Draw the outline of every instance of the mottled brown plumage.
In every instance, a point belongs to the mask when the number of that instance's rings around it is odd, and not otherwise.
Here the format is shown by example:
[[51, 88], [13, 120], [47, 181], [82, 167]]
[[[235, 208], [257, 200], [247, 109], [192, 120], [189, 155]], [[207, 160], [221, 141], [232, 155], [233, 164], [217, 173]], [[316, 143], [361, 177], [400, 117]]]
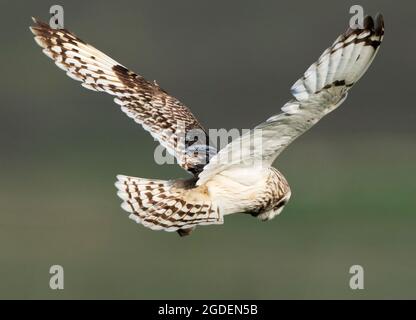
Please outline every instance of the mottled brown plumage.
[[166, 181], [118, 175], [116, 184], [118, 195], [123, 201], [122, 208], [130, 214], [130, 218], [153, 230], [177, 231], [181, 237], [189, 235], [197, 225], [222, 224], [225, 215], [242, 212], [251, 214], [261, 220], [270, 220], [280, 213], [290, 198], [291, 192], [286, 179], [272, 165], [277, 156], [294, 140], [309, 129], [328, 113], [334, 110], [345, 100], [350, 89], [361, 77], [372, 62], [383, 39], [384, 31], [383, 17], [379, 15], [375, 21], [370, 17], [364, 18], [364, 29], [349, 29], [333, 43], [291, 88], [293, 98], [281, 108], [283, 112], [273, 116], [249, 132], [234, 140], [218, 153], [211, 147], [205, 130], [186, 106], [163, 90], [155, 81], [150, 82], [120, 64], [66, 30], [51, 29], [47, 24], [35, 20], [35, 26], [31, 27], [36, 41], [50, 58], [72, 78], [82, 82], [82, 86], [92, 90], [105, 92], [115, 97], [115, 101], [127, 115], [140, 124], [177, 158], [179, 164], [194, 175], [191, 179]]
[[[45, 54], [55, 61], [58, 66], [66, 71], [68, 76], [82, 82], [83, 87], [96, 91], [103, 91], [115, 96], [114, 100], [126, 114], [140, 124], [148, 131], [172, 154], [176, 156], [179, 164], [185, 169], [197, 176], [211, 156], [215, 151], [207, 145], [208, 141], [206, 131], [186, 106], [159, 87], [158, 83], [148, 81], [141, 76], [129, 70], [114, 60], [77, 37], [66, 29], [53, 29], [47, 24], [34, 19], [36, 25], [31, 27], [31, 31], [34, 33], [36, 42], [42, 47]], [[197, 132], [206, 138], [203, 142], [203, 151], [196, 153], [188, 152], [187, 148], [196, 142], [186, 140], [186, 134], [192, 131]]]

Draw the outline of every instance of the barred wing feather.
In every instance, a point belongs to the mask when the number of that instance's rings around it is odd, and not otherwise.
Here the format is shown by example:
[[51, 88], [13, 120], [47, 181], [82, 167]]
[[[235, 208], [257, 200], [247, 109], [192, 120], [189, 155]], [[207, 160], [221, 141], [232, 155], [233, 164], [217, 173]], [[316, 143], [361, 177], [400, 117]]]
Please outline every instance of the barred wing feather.
[[33, 19], [36, 24], [30, 28], [35, 37], [35, 41], [43, 48], [43, 52], [54, 61], [57, 66], [65, 71], [69, 77], [82, 82], [82, 86], [91, 90], [105, 92], [115, 97], [114, 101], [121, 106], [122, 111], [141, 125], [171, 153], [177, 158], [179, 164], [185, 169], [196, 175], [200, 172], [210, 156], [216, 152], [207, 145], [198, 146], [198, 152], [189, 152], [188, 147], [191, 147], [194, 141], [187, 142], [186, 134], [193, 130], [206, 136], [205, 130], [195, 117], [185, 105], [162, 89], [154, 82], [149, 82], [141, 76], [129, 70], [105, 54], [88, 44], [65, 29], [53, 29], [47, 24]]
[[279, 154], [294, 140], [314, 125], [324, 116], [339, 106], [345, 99], [350, 88], [358, 81], [368, 68], [375, 56], [382, 41], [384, 33], [384, 24], [382, 16], [378, 15], [375, 22], [371, 17], [367, 16], [364, 20], [364, 29], [349, 29], [343, 34], [338, 37], [331, 47], [325, 50], [318, 60], [310, 66], [303, 76], [292, 86], [291, 91], [294, 98], [282, 107], [282, 112], [269, 118], [266, 122], [259, 125], [249, 132], [231, 142], [215, 156], [211, 160], [200, 174], [197, 184], [201, 185], [215, 175], [234, 166], [252, 166], [261, 165], [270, 166]]

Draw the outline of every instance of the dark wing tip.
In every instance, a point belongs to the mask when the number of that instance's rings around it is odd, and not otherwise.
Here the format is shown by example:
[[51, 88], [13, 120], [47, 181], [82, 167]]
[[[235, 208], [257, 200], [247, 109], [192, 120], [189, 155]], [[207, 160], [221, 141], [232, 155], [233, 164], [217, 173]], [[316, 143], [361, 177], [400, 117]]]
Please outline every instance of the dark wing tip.
[[372, 17], [368, 15], [364, 18], [364, 25], [363, 23], [364, 29], [370, 30], [373, 30], [374, 26], [374, 21]]
[[51, 28], [50, 27], [47, 23], [41, 21], [34, 17], [32, 17], [34, 24], [35, 25], [29, 26], [30, 31], [36, 36], [45, 36], [45, 34], [47, 34]]
[[384, 33], [384, 18], [382, 14], [380, 13], [379, 12], [376, 16], [375, 34], [379, 36], [383, 35]]
[[364, 30], [368, 30], [373, 31], [376, 36], [382, 36], [384, 33], [384, 19], [382, 14], [378, 13], [377, 13], [374, 19], [370, 16], [366, 16], [364, 20]]
[[379, 45], [383, 37], [384, 33], [384, 20], [382, 14], [378, 13], [375, 17], [374, 20], [371, 16], [367, 15], [364, 19], [362, 28], [354, 28], [354, 29], [350, 26], [342, 36], [342, 40], [346, 39], [353, 34], [357, 34], [357, 35], [363, 32], [364, 31], [370, 31], [370, 35], [365, 38], [368, 38], [374, 36], [378, 37], [377, 41], [374, 41], [370, 43], [375, 46]]

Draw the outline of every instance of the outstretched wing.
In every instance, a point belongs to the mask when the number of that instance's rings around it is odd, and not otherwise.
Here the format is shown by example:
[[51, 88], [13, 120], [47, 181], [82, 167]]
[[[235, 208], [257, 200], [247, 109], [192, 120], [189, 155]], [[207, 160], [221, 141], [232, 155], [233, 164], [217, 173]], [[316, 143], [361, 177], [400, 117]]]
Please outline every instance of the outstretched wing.
[[163, 90], [154, 82], [150, 82], [126, 68], [105, 54], [80, 39], [70, 32], [64, 29], [54, 29], [45, 23], [33, 19], [36, 24], [30, 28], [34, 35], [37, 43], [43, 48], [43, 52], [49, 57], [54, 60], [56, 65], [65, 71], [69, 77], [82, 82], [83, 87], [96, 91], [102, 91], [115, 96], [114, 100], [128, 116], [132, 118], [138, 123], [163, 145], [169, 152], [175, 156], [180, 166], [196, 175], [200, 172], [211, 156], [215, 151], [208, 146], [209, 142], [205, 130], [186, 106]]
[[314, 125], [324, 116], [335, 109], [344, 101], [350, 88], [360, 79], [371, 63], [377, 52], [384, 35], [384, 25], [382, 16], [378, 14], [375, 25], [372, 18], [368, 16], [364, 20], [364, 29], [349, 29], [343, 34], [338, 37], [331, 47], [325, 50], [316, 63], [311, 65], [302, 78], [292, 86], [291, 91], [295, 98], [287, 103], [282, 108], [283, 112], [272, 117], [249, 132], [229, 144], [216, 155], [199, 175], [198, 185], [202, 184], [216, 174], [233, 166], [246, 166], [261, 165], [270, 166], [279, 154], [295, 139]]

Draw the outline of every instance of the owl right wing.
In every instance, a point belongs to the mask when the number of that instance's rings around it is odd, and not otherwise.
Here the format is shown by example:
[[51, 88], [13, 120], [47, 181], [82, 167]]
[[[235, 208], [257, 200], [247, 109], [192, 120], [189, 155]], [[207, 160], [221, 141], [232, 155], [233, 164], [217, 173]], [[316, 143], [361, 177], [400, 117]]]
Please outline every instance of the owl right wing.
[[262, 123], [249, 132], [234, 140], [214, 156], [200, 174], [197, 184], [201, 185], [218, 173], [236, 166], [250, 167], [255, 166], [270, 166], [279, 154], [294, 140], [314, 125], [324, 116], [339, 106], [345, 99], [350, 88], [358, 81], [368, 68], [375, 56], [383, 39], [384, 31], [384, 24], [382, 16], [378, 14], [375, 24], [371, 17], [367, 16], [364, 20], [364, 29], [349, 29], [343, 34], [338, 37], [331, 47], [325, 50], [320, 57], [290, 89], [295, 99], [291, 100], [282, 107], [283, 112], [269, 118], [266, 122]]
[[163, 90], [154, 82], [149, 82], [141, 76], [129, 70], [99, 50], [88, 44], [65, 29], [54, 29], [47, 24], [33, 19], [35, 23], [30, 29], [35, 36], [35, 41], [43, 48], [43, 52], [54, 61], [57, 66], [64, 70], [69, 77], [82, 82], [82, 86], [91, 90], [105, 92], [115, 97], [114, 101], [121, 106], [122, 111], [137, 122], [165, 147], [171, 154], [175, 156], [180, 166], [195, 175], [198, 174], [216, 151], [210, 146], [206, 132], [202, 126], [186, 106]]

